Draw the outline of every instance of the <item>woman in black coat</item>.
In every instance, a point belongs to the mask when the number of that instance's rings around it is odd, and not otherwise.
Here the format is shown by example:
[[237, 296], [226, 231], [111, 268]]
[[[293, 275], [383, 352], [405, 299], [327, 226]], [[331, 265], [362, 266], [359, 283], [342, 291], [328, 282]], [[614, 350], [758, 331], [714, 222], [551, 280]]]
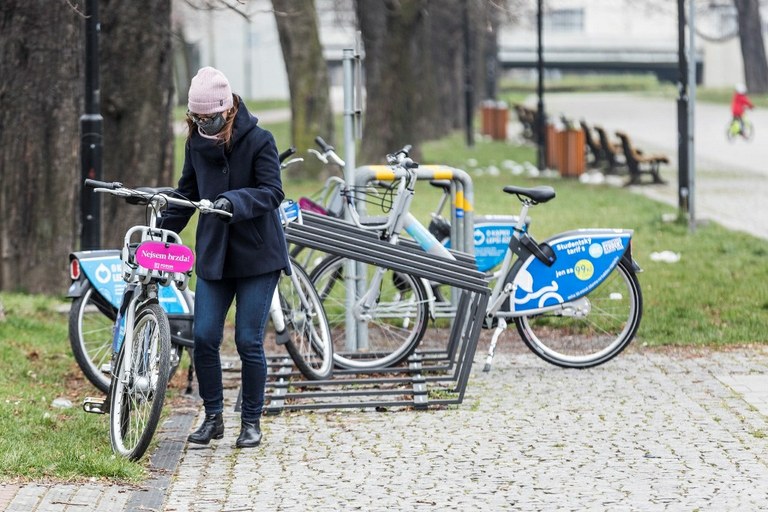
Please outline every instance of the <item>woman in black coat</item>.
[[[204, 402], [205, 418], [201, 426], [187, 438], [190, 443], [204, 444], [223, 437], [223, 392], [220, 352], [226, 315], [236, 296], [235, 341], [242, 364], [242, 397], [241, 430], [236, 447], [254, 447], [261, 442], [260, 417], [262, 412], [267, 369], [263, 346], [263, 339], [271, 300], [281, 271], [289, 269], [287, 248], [277, 210], [284, 197], [276, 145], [272, 134], [257, 125], [257, 119], [249, 113], [241, 99], [233, 94], [225, 75], [212, 67], [203, 67], [192, 80], [188, 97], [188, 118], [189, 134], [186, 145], [184, 167], [176, 191], [179, 195], [192, 200], [208, 199], [214, 202], [214, 207], [231, 212], [231, 219], [208, 214], [200, 216], [196, 236], [196, 267], [197, 281], [195, 297], [194, 356], [200, 395]], [[163, 218], [161, 227], [178, 232], [185, 227], [194, 210], [190, 208], [169, 206]]]

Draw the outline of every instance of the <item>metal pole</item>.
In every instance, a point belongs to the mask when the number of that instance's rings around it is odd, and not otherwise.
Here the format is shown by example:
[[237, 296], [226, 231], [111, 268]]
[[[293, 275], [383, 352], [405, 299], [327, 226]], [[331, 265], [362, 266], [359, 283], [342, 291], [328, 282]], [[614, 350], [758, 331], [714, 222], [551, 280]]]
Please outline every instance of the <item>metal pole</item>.
[[688, 202], [689, 228], [691, 231], [695, 230], [695, 146], [695, 130], [694, 115], [696, 99], [697, 71], [697, 61], [695, 51], [695, 20], [694, 16], [695, 10], [695, 4], [694, 0], [689, 0], [689, 15], [688, 19], [689, 27], [688, 31], [689, 41], [688, 66], [689, 101], [688, 108], [688, 153], [689, 157], [688, 162], [688, 178], [689, 184]]
[[678, 200], [680, 212], [687, 216], [689, 212], [689, 190], [688, 161], [689, 157], [688, 150], [689, 125], [688, 112], [688, 64], [686, 56], [685, 31], [685, 0], [678, 0], [678, 47], [679, 71], [677, 110], [678, 130]]
[[[355, 58], [355, 51], [351, 49], [343, 49], [344, 115], [344, 146], [345, 156], [344, 179], [350, 188], [355, 182], [355, 135], [354, 126], [355, 122], [353, 62]], [[346, 293], [345, 306], [346, 338], [345, 345], [347, 350], [354, 351], [362, 347], [358, 347], [357, 324], [354, 312], [354, 307], [357, 295], [356, 264], [354, 260], [348, 259], [345, 263], [345, 287]], [[350, 214], [345, 210], [346, 221], [351, 222]], [[364, 344], [367, 345], [367, 338]]]
[[[87, 178], [98, 180], [102, 180], [102, 125], [103, 119], [100, 113], [99, 65], [98, 36], [100, 29], [98, 10], [98, 0], [87, 0], [85, 6], [85, 113], [80, 118], [81, 140], [81, 174], [83, 181]], [[100, 202], [99, 195], [94, 193], [81, 184], [80, 197], [81, 223], [81, 250], [100, 249]]]
[[537, 48], [538, 60], [537, 64], [538, 76], [537, 93], [538, 99], [538, 103], [537, 107], [538, 113], [537, 121], [538, 143], [537, 164], [539, 169], [542, 170], [546, 167], [545, 157], [546, 153], [546, 138], [544, 102], [543, 97], [544, 93], [543, 80], [544, 67], [543, 54], [543, 36], [542, 0], [537, 0]]
[[466, 142], [469, 147], [474, 147], [473, 121], [474, 113], [473, 85], [471, 65], [471, 38], [468, 0], [464, 0], [463, 5], [463, 15], [464, 49], [463, 60], [464, 68], [465, 106], [465, 120]]

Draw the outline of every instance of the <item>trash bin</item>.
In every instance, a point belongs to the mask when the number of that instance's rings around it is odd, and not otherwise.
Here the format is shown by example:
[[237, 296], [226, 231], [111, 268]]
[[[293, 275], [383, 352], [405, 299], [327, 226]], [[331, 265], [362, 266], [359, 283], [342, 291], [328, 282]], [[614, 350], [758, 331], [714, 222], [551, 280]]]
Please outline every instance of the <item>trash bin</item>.
[[493, 119], [495, 108], [495, 102], [492, 100], [485, 100], [480, 104], [481, 116], [481, 134], [487, 136], [492, 135]]
[[508, 105], [504, 102], [497, 102], [493, 100], [485, 100], [480, 104], [481, 116], [481, 134], [489, 136], [494, 140], [507, 140], [507, 125], [509, 121]]
[[571, 129], [565, 129], [561, 134], [562, 140], [561, 144], [562, 158], [559, 169], [562, 176], [567, 177], [577, 177], [584, 173], [586, 167], [585, 156], [585, 138], [583, 130]]
[[552, 169], [560, 169], [563, 155], [563, 138], [562, 131], [558, 130], [554, 124], [548, 123], [546, 126], [546, 167]]

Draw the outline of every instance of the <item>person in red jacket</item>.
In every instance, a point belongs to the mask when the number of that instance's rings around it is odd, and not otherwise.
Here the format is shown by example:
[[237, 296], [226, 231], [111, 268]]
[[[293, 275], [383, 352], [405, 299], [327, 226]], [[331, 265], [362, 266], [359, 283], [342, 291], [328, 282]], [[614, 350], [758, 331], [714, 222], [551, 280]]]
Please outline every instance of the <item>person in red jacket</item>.
[[733, 122], [739, 121], [739, 133], [744, 135], [744, 124], [743, 115], [746, 109], [753, 109], [754, 107], [747, 95], [747, 90], [745, 84], [736, 84], [731, 104], [731, 109], [733, 120]]

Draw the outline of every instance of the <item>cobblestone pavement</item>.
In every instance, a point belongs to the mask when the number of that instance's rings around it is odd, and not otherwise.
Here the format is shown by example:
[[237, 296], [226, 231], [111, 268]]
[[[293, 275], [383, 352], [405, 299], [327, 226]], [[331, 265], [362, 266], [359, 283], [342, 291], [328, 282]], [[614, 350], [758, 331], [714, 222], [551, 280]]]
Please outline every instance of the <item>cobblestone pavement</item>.
[[[288, 412], [263, 418], [264, 442], [257, 450], [234, 450], [240, 417], [233, 410], [237, 387], [228, 389], [225, 438], [205, 448], [185, 444], [182, 438], [202, 420], [190, 413], [198, 408], [181, 408], [164, 429], [161, 448], [181, 456], [174, 470], [153, 470], [154, 479], [142, 488], [105, 487], [93, 484], [4, 486], [0, 492], [0, 505], [9, 511], [138, 510], [192, 511], [321, 510], [764, 510], [768, 499], [768, 346], [722, 351], [663, 351], [633, 348], [602, 367], [577, 371], [555, 368], [526, 352], [500, 351], [489, 374], [481, 372], [482, 358], [478, 352], [464, 403], [440, 410]], [[511, 332], [505, 344], [517, 344]], [[173, 429], [173, 423], [186, 425], [184, 429]]]

